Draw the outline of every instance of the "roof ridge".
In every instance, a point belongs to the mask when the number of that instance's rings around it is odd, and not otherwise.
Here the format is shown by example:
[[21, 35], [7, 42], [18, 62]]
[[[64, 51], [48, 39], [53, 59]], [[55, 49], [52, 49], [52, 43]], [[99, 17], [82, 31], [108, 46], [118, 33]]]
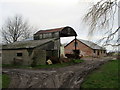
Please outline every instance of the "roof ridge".
[[65, 27], [60, 27], [51, 29], [41, 30], [38, 31], [34, 34], [42, 33], [55, 32], [60, 31], [65, 28], [70, 26], [63, 26]]
[[88, 40], [78, 39], [80, 41], [85, 44], [94, 49], [99, 48], [103, 49], [103, 47], [98, 45], [99, 44], [97, 44], [93, 42]]

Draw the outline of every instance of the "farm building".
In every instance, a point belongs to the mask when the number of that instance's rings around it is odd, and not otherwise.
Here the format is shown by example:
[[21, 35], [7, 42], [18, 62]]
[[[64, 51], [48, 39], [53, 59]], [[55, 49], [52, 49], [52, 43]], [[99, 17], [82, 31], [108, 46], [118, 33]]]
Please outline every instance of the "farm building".
[[57, 52], [56, 52], [59, 58], [60, 58], [61, 54], [59, 53], [63, 53], [63, 47], [61, 46], [60, 37], [64, 37], [75, 36], [75, 40], [77, 35], [74, 29], [68, 26], [66, 27], [59, 28], [46, 30], [41, 30], [34, 34], [34, 40], [40, 40], [48, 38], [50, 39], [51, 38], [56, 38], [57, 40], [56, 41], [56, 45], [55, 43], [56, 47], [57, 47], [59, 48], [55, 48]]
[[63, 48], [59, 46], [61, 45], [60, 42], [60, 37], [64, 37], [75, 36], [75, 39], [77, 35], [73, 28], [66, 26], [68, 27], [64, 27], [55, 29], [45, 30], [41, 30], [34, 34], [34, 40], [23, 41], [19, 41], [9, 44], [3, 45], [2, 48], [2, 63], [5, 64], [13, 64], [30, 65], [34, 63], [34, 64], [39, 65], [46, 64], [46, 59], [47, 61], [48, 57], [56, 57], [60, 58], [60, 52], [62, 55], [63, 51], [62, 52], [60, 48]]
[[[90, 41], [80, 39], [76, 39], [76, 49], [79, 53], [80, 52], [81, 55], [86, 56], [92, 56], [96, 57], [101, 56], [105, 56], [106, 55], [106, 51], [105, 48], [103, 48], [96, 44]], [[75, 49], [75, 39], [73, 40], [65, 46], [65, 54], [72, 54]]]

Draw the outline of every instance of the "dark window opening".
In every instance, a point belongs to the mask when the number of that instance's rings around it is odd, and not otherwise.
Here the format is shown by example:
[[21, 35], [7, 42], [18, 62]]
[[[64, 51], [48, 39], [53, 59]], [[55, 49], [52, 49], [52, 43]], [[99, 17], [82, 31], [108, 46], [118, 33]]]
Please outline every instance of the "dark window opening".
[[105, 53], [106, 53], [105, 49], [104, 52]]
[[70, 29], [69, 27], [68, 30], [68, 34], [71, 34]]
[[2, 53], [0, 53], [0, 58], [2, 55]]
[[73, 50], [74, 55], [75, 53], [79, 55], [80, 54], [80, 50]]
[[94, 50], [94, 53], [96, 53], [96, 50]]
[[76, 43], [76, 46], [78, 46], [78, 42], [74, 42], [74, 47]]
[[22, 53], [17, 53], [17, 56], [22, 56]]
[[99, 51], [98, 50], [97, 55], [99, 55]]

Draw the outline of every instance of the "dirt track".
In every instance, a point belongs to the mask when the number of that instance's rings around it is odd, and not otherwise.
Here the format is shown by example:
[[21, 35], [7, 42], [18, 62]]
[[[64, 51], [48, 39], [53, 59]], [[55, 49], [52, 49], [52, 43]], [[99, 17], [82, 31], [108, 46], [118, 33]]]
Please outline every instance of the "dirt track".
[[93, 70], [97, 68], [101, 65], [110, 60], [112, 59], [110, 58], [106, 57], [108, 58], [103, 58], [91, 60], [89, 59], [82, 63], [73, 65], [72, 66], [68, 66], [63, 68], [59, 68], [45, 69], [6, 69], [4, 68], [2, 72], [10, 75], [11, 77], [11, 82], [9, 86], [9, 88], [80, 88], [80, 86], [87, 74]]

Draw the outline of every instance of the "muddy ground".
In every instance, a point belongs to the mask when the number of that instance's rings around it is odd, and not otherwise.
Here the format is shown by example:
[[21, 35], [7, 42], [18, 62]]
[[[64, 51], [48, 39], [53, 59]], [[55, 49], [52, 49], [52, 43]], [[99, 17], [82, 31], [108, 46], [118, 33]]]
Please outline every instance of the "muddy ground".
[[92, 71], [98, 68], [99, 68], [99, 66], [107, 62], [112, 59], [109, 57], [106, 57], [102, 58], [85, 58], [84, 57], [85, 61], [79, 64], [77, 64], [70, 66], [59, 68], [42, 69], [18, 69], [14, 68], [10, 69], [4, 68], [2, 69], [2, 73], [4, 73], [9, 74], [11, 78], [11, 82], [9, 86], [9, 88], [80, 88], [80, 86], [86, 76], [87, 75]]

